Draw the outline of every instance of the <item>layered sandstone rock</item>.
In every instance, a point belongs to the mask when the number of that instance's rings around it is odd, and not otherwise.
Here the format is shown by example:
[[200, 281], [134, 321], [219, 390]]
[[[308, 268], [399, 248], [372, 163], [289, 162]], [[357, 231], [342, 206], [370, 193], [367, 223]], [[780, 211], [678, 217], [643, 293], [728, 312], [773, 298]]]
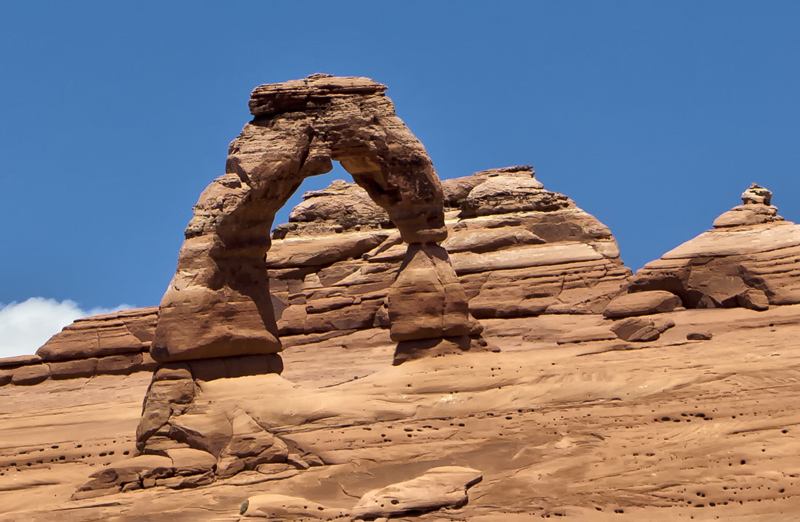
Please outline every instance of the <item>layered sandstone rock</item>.
[[800, 270], [796, 267], [800, 254], [800, 226], [783, 219], [771, 203], [772, 192], [754, 183], [742, 196], [743, 204], [723, 214], [714, 221], [714, 228], [664, 254], [661, 259], [648, 263], [631, 280], [629, 291], [664, 290], [677, 294], [687, 308], [712, 308], [740, 306], [762, 311], [770, 305], [782, 305], [800, 303]]
[[[311, 225], [284, 228], [279, 232], [287, 241], [282, 251], [269, 251], [265, 267], [263, 254], [271, 249], [270, 230], [275, 215], [306, 177], [329, 172], [337, 159], [376, 204], [384, 210], [404, 241], [410, 244], [434, 244], [446, 239], [442, 189], [425, 149], [395, 114], [393, 104], [384, 94], [386, 87], [366, 78], [348, 78], [314, 75], [306, 79], [257, 87], [251, 95], [250, 110], [254, 118], [230, 146], [226, 172], [203, 192], [185, 233], [186, 239], [179, 256], [177, 271], [162, 301], [151, 354], [160, 362], [272, 353], [281, 351], [266, 268], [318, 267], [368, 252], [387, 238], [381, 227], [360, 231], [362, 222], [371, 223], [380, 212], [364, 198], [352, 208], [321, 207], [311, 200], [293, 213], [293, 222]], [[425, 320], [462, 324], [462, 331], [470, 328], [465, 299], [458, 293], [424, 309]], [[353, 230], [356, 236], [323, 238], [317, 232], [313, 247], [302, 239], [288, 239], [289, 231], [301, 237], [318, 230], [313, 224], [318, 217], [332, 213], [342, 218], [336, 231]], [[400, 293], [394, 301], [399, 306], [412, 296]], [[452, 268], [446, 260], [440, 269], [452, 273]], [[450, 287], [439, 284], [436, 291], [447, 292]], [[426, 249], [420, 255], [434, 261]], [[392, 329], [393, 338], [406, 337]], [[461, 306], [445, 305], [460, 300]], [[340, 304], [328, 303], [322, 309]]]
[[148, 353], [156, 323], [157, 307], [124, 310], [108, 314], [78, 319], [51, 338], [33, 355], [0, 359], [0, 386], [11, 384], [25, 386], [38, 384], [49, 379], [58, 380], [93, 377], [99, 375], [124, 375], [141, 371], [152, 371], [157, 366]]
[[603, 312], [604, 316], [613, 319], [623, 318], [635, 316], [646, 315], [668, 312], [672, 311], [681, 304], [680, 298], [670, 292], [662, 291], [647, 291], [630, 294], [627, 294], [617, 297], [611, 301]]
[[137, 353], [148, 351], [152, 340], [157, 318], [157, 307], [149, 307], [126, 310], [104, 315], [94, 316], [78, 319], [48, 340], [36, 353], [45, 362], [65, 361]]
[[470, 311], [477, 318], [518, 317], [565, 313], [601, 313], [609, 301], [618, 294], [630, 273], [620, 260], [618, 246], [609, 229], [595, 218], [581, 209], [567, 196], [544, 189], [528, 165], [480, 172], [472, 177], [480, 180], [461, 203], [460, 219], [453, 225], [453, 236], [442, 245], [451, 248], [452, 263], [470, 299]]
[[[230, 145], [225, 174], [207, 186], [196, 206], [179, 257], [177, 271], [161, 302], [150, 354], [164, 366], [155, 373], [137, 432], [137, 449], [144, 454], [179, 449], [189, 441], [172, 419], [187, 413], [210, 416], [210, 411], [197, 412], [201, 374], [231, 378], [223, 372], [233, 358], [261, 358], [263, 363], [247, 365], [246, 374], [281, 373], [279, 331], [275, 311], [303, 324], [300, 333], [329, 333], [373, 326], [377, 310], [386, 300], [391, 339], [399, 343], [397, 362], [427, 354], [441, 354], [430, 345], [452, 344], [462, 349], [480, 348], [480, 328], [469, 315], [467, 300], [445, 250], [437, 244], [446, 238], [442, 188], [425, 149], [395, 114], [391, 101], [384, 94], [386, 87], [366, 78], [339, 78], [315, 74], [307, 79], [257, 87], [251, 95], [250, 110], [254, 118]], [[342, 261], [357, 259], [384, 243], [391, 235], [385, 227], [393, 228], [407, 245], [398, 276], [378, 290], [381, 296], [321, 292], [300, 310], [293, 309], [287, 282], [287, 302], [271, 294], [270, 270], [295, 283], [300, 277], [308, 290], [324, 289], [319, 271]], [[275, 215], [306, 177], [329, 172], [337, 159], [364, 191], [339, 183], [309, 197], [293, 211], [290, 224], [276, 230], [282, 246], [271, 250], [270, 230]], [[221, 453], [216, 471], [231, 474], [273, 461], [261, 459], [262, 454]], [[209, 451], [208, 444], [195, 441], [201, 450]], [[342, 200], [330, 196], [347, 196], [348, 204], [339, 204]], [[323, 223], [334, 220], [333, 228]]]
[[[468, 310], [476, 318], [523, 317], [551, 313], [600, 313], [621, 288], [630, 272], [620, 259], [617, 244], [607, 227], [579, 208], [566, 196], [545, 190], [528, 165], [489, 170], [443, 182], [448, 238], [442, 243], [469, 302]], [[418, 252], [405, 261], [408, 274], [397, 276], [409, 248], [385, 212], [368, 203], [367, 193], [358, 186], [337, 179], [327, 189], [305, 193], [303, 202], [292, 212], [289, 223], [275, 228], [271, 253], [277, 261], [270, 261], [270, 288], [273, 294], [279, 332], [285, 344], [291, 346], [378, 327], [388, 327], [392, 318], [399, 340], [410, 340], [426, 329], [448, 336], [465, 335], [461, 323], [453, 330], [439, 319], [423, 320], [417, 315], [429, 299], [422, 289], [450, 283], [454, 291], [445, 295], [457, 295], [459, 291], [447, 274], [436, 275], [437, 256], [418, 257]], [[419, 299], [408, 301], [410, 308], [396, 307], [393, 317], [385, 306], [391, 292], [401, 292], [403, 288]], [[471, 344], [462, 340], [462, 349], [451, 343], [432, 343], [445, 352], [460, 352]], [[469, 334], [480, 332], [478, 323], [471, 323]], [[368, 240], [378, 244], [367, 251]], [[364, 245], [359, 250], [347, 245]], [[464, 306], [462, 299], [453, 305]]]

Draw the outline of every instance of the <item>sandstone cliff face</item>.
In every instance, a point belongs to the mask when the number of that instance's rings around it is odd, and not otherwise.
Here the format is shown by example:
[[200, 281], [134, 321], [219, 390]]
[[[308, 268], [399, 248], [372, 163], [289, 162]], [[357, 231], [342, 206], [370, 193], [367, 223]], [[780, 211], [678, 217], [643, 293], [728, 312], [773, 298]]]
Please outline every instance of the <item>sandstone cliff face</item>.
[[[469, 313], [478, 318], [526, 317], [557, 313], [599, 313], [620, 290], [629, 272], [621, 263], [616, 242], [607, 227], [575, 205], [567, 196], [545, 190], [528, 165], [489, 170], [442, 182], [449, 238], [442, 244], [469, 301]], [[380, 332], [390, 325], [387, 301], [408, 248], [386, 211], [377, 205], [360, 186], [336, 179], [328, 188], [304, 194], [304, 199], [290, 214], [289, 222], [275, 227], [268, 261], [269, 287], [279, 334], [286, 347], [315, 343], [360, 332]], [[156, 367], [148, 352], [154, 333], [158, 308], [150, 307], [77, 320], [42, 346], [35, 356], [0, 361], [0, 383], [35, 384], [49, 378], [73, 378], [108, 373], [152, 370]], [[432, 254], [415, 261], [411, 255], [408, 290], [419, 304], [427, 274], [436, 272]], [[424, 321], [415, 321], [419, 324], [402, 335], [407, 342], [424, 329]], [[467, 334], [480, 332], [480, 325], [473, 322]]]
[[[600, 313], [619, 292], [631, 271], [623, 266], [616, 241], [607, 227], [575, 205], [567, 196], [545, 190], [528, 166], [489, 170], [443, 182], [448, 238], [442, 245], [469, 300], [469, 311], [475, 318], [522, 317], [556, 313]], [[326, 189], [304, 194], [304, 201], [293, 210], [289, 223], [275, 228], [268, 266], [279, 331], [286, 346], [317, 341], [326, 337], [347, 335], [355, 331], [388, 326], [389, 318], [385, 303], [408, 248], [386, 214], [368, 200], [366, 191], [338, 179]]]
[[687, 308], [726, 308], [740, 306], [760, 310], [772, 305], [800, 304], [800, 270], [796, 266], [800, 253], [800, 226], [785, 220], [777, 214], [777, 208], [771, 205], [771, 191], [754, 184], [742, 195], [743, 204], [719, 216], [714, 223], [714, 228], [664, 254], [661, 259], [648, 263], [631, 279], [629, 291], [636, 292], [646, 290], [667, 290], [679, 296]]

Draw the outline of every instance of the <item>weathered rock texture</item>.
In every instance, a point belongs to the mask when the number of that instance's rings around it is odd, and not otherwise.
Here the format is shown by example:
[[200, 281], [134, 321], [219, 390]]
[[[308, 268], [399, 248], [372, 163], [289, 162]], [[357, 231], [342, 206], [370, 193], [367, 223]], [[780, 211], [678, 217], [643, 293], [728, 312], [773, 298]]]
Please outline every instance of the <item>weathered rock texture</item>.
[[99, 375], [126, 375], [134, 372], [155, 370], [156, 363], [149, 355], [149, 349], [156, 323], [157, 307], [133, 309], [102, 315], [78, 319], [48, 340], [34, 355], [0, 359], [0, 387], [7, 384], [24, 385], [35, 385], [50, 379], [58, 380], [91, 377]]
[[771, 205], [771, 191], [754, 184], [742, 195], [743, 204], [723, 214], [714, 221], [714, 228], [664, 254], [661, 259], [648, 263], [631, 280], [629, 291], [664, 290], [677, 294], [687, 308], [711, 308], [740, 306], [762, 311], [770, 305], [782, 305], [800, 303], [800, 226], [785, 220], [777, 214], [777, 208]]
[[[609, 229], [565, 196], [544, 189], [528, 165], [489, 170], [443, 182], [448, 238], [441, 246], [408, 247], [385, 212], [369, 200], [364, 189], [337, 179], [327, 189], [305, 193], [303, 202], [294, 209], [287, 224], [275, 228], [268, 266], [279, 332], [287, 347], [392, 324], [396, 338], [405, 341], [420, 336], [457, 336], [465, 333], [463, 323], [448, 324], [437, 316], [418, 313], [428, 306], [463, 307], [465, 302], [445, 263], [448, 256], [469, 302], [469, 312], [476, 318], [524, 317], [556, 313], [600, 313], [622, 287], [630, 273], [619, 258], [618, 247]], [[406, 311], [401, 304], [387, 311], [386, 303], [403, 291], [417, 297]], [[422, 288], [435, 288], [440, 284], [449, 286], [449, 292], [422, 292]], [[472, 322], [469, 333], [480, 332], [480, 326]], [[444, 303], [444, 296], [457, 296], [457, 300]], [[450, 343], [451, 351], [462, 351]], [[406, 268], [398, 277], [402, 263]]]
[[[434, 467], [457, 466], [479, 470], [484, 479], [470, 488], [466, 505], [425, 514], [409, 513], [389, 519], [400, 521], [527, 522], [531, 520], [647, 521], [704, 520], [794, 520], [800, 508], [797, 439], [800, 416], [800, 304], [758, 312], [746, 309], [678, 310], [636, 320], [672, 320], [675, 324], [653, 341], [628, 342], [617, 339], [556, 345], [560, 337], [613, 322], [597, 314], [545, 314], [534, 317], [483, 320], [486, 340], [502, 349], [499, 353], [466, 353], [458, 357], [426, 358], [397, 366], [387, 364], [394, 350], [392, 343], [343, 349], [332, 340], [291, 347], [282, 353], [284, 373], [193, 380], [194, 409], [170, 416], [168, 425], [186, 434], [187, 446], [137, 457], [134, 434], [150, 377], [143, 372], [0, 388], [0, 522], [84, 522], [88, 521], [217, 522], [237, 520], [247, 498], [244, 520], [315, 520], [312, 509], [324, 520], [348, 513], [371, 491], [409, 482]], [[222, 453], [250, 453], [274, 447], [287, 461], [267, 463], [228, 476], [249, 457], [227, 459]], [[423, 501], [433, 491], [417, 491]], [[463, 492], [463, 484], [455, 484], [452, 492]]]
[[460, 508], [468, 502], [467, 489], [481, 481], [482, 477], [480, 471], [470, 468], [454, 466], [432, 468], [414, 479], [367, 492], [359, 501], [353, 509], [356, 520], [370, 520], [380, 517], [395, 517], [409, 513], [423, 513], [443, 508]]
[[617, 297], [610, 302], [603, 313], [604, 316], [613, 319], [644, 315], [648, 315], [673, 311], [677, 307], [682, 303], [678, 297], [670, 292], [654, 290], [622, 295]]
[[620, 260], [618, 246], [609, 229], [595, 218], [581, 209], [569, 197], [544, 189], [528, 165], [480, 172], [472, 177], [480, 180], [461, 203], [460, 221], [453, 224], [454, 234], [443, 245], [451, 254], [452, 263], [470, 299], [470, 311], [477, 318], [522, 317], [543, 314], [578, 313], [601, 313], [611, 298], [617, 295], [630, 273]]
[[[179, 257], [177, 271], [162, 300], [150, 354], [164, 366], [156, 372], [145, 399], [143, 414], [137, 432], [137, 449], [144, 454], [159, 454], [188, 445], [217, 457], [216, 474], [235, 473], [268, 463], [283, 462], [252, 451], [212, 451], [203, 430], [181, 429], [181, 422], [193, 415], [202, 419], [214, 417], [213, 410], [197, 411], [201, 384], [207, 374], [212, 378], [232, 377], [226, 369], [232, 358], [249, 358], [237, 376], [281, 372], [280, 343], [268, 270], [305, 271], [363, 255], [383, 243], [389, 235], [383, 227], [393, 227], [408, 245], [405, 260], [386, 295], [391, 338], [399, 344], [397, 362], [424, 354], [439, 355], [443, 350], [430, 350], [444, 344], [464, 349], [485, 347], [479, 340], [480, 328], [469, 315], [467, 297], [440, 242], [447, 238], [442, 188], [424, 147], [395, 114], [391, 101], [384, 94], [386, 87], [366, 78], [340, 78], [317, 74], [306, 79], [255, 88], [249, 104], [253, 119], [230, 145], [225, 174], [206, 188], [195, 207]], [[273, 217], [306, 178], [331, 171], [333, 159], [338, 161], [367, 193], [352, 205], [338, 206], [323, 198], [303, 204], [292, 213], [293, 224], [277, 232], [286, 237], [290, 232], [304, 239], [284, 239], [283, 248], [270, 252]], [[361, 326], [361, 309], [341, 320], [326, 323], [330, 312], [354, 303], [356, 298], [337, 296], [323, 297], [303, 311], [317, 316], [325, 332], [347, 329], [354, 322]], [[359, 295], [359, 304], [364, 300], [371, 327], [379, 300]], [[337, 220], [333, 231], [315, 225], [321, 216]], [[353, 194], [353, 188], [336, 183], [328, 191], [333, 194]], [[270, 432], [261, 430], [271, 442]]]
[[[251, 95], [250, 110], [254, 118], [230, 146], [225, 174], [213, 182], [202, 194], [185, 233], [186, 240], [179, 255], [177, 271], [163, 298], [151, 354], [161, 362], [280, 352], [281, 346], [269, 291], [269, 279], [264, 262], [264, 253], [270, 250], [270, 232], [274, 216], [306, 177], [330, 172], [333, 160], [337, 160], [380, 207], [385, 209], [403, 239], [410, 244], [434, 244], [446, 239], [441, 186], [424, 147], [395, 115], [392, 103], [384, 94], [386, 87], [366, 78], [341, 78], [315, 74], [307, 79], [257, 87]], [[286, 262], [307, 266], [330, 261], [337, 255], [353, 256], [368, 251], [386, 238], [370, 231], [343, 245], [338, 238], [316, 239], [314, 249], [326, 252], [322, 257], [304, 252], [303, 244], [271, 262], [272, 254], [267, 254], [268, 266], [277, 267]], [[470, 329], [465, 297], [457, 292], [424, 309], [426, 321], [461, 325], [462, 332]], [[449, 292], [452, 270], [446, 257], [435, 273], [436, 292]], [[295, 217], [308, 220], [325, 209], [303, 208]], [[395, 301], [400, 310], [410, 308], [401, 302], [412, 297], [398, 292]], [[446, 327], [426, 331], [427, 338], [447, 335]], [[428, 249], [410, 253], [435, 262]], [[358, 218], [340, 225], [356, 228]], [[392, 329], [397, 341], [407, 336]]]
[[263, 494], [250, 497], [241, 505], [240, 512], [245, 518], [256, 518], [274, 520], [321, 520], [328, 521], [338, 519], [345, 519], [348, 513], [344, 510], [331, 508], [303, 498], [277, 494]]
[[104, 315], [95, 316], [78, 319], [47, 341], [36, 353], [43, 361], [50, 362], [137, 353], [148, 351], [153, 337], [157, 315], [157, 308], [149, 307], [126, 310]]

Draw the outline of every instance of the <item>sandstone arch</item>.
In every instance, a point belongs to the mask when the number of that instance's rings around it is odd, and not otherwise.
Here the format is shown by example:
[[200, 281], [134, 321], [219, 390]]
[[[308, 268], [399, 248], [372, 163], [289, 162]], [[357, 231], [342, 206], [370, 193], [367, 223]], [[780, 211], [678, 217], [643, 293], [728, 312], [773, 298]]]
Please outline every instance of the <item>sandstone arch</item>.
[[313, 75], [306, 79], [257, 87], [251, 95], [250, 110], [254, 118], [230, 145], [225, 173], [205, 189], [195, 207], [179, 256], [177, 271], [162, 300], [151, 353], [159, 363], [244, 355], [279, 353], [281, 347], [274, 318], [264, 257], [270, 246], [270, 232], [275, 214], [307, 177], [330, 172], [333, 160], [338, 161], [388, 214], [410, 247], [400, 274], [388, 295], [392, 338], [399, 342], [426, 340], [424, 347], [436, 346], [436, 339], [453, 338], [461, 349], [469, 346], [467, 335], [478, 331], [468, 312], [467, 299], [450, 264], [446, 251], [437, 244], [446, 238], [441, 185], [424, 147], [396, 115], [391, 101], [384, 94], [386, 87], [369, 79]]

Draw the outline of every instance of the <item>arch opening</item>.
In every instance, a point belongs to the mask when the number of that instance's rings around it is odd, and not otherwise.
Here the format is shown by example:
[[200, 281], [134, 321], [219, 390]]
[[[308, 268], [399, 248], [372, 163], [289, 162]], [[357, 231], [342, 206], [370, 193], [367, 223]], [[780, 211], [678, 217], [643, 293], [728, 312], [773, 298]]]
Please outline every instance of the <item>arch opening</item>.
[[307, 178], [330, 172], [336, 160], [379, 207], [383, 208], [409, 247], [400, 272], [388, 295], [392, 339], [398, 342], [464, 337], [475, 330], [468, 313], [466, 296], [440, 243], [446, 238], [441, 185], [424, 147], [397, 116], [383, 86], [365, 78], [340, 78], [316, 75], [306, 79], [255, 88], [249, 105], [254, 118], [230, 145], [226, 171], [201, 194], [179, 256], [177, 271], [163, 298], [151, 353], [159, 362], [168, 362], [256, 354], [274, 354], [281, 351], [265, 263], [269, 265], [270, 235], [275, 216]]

